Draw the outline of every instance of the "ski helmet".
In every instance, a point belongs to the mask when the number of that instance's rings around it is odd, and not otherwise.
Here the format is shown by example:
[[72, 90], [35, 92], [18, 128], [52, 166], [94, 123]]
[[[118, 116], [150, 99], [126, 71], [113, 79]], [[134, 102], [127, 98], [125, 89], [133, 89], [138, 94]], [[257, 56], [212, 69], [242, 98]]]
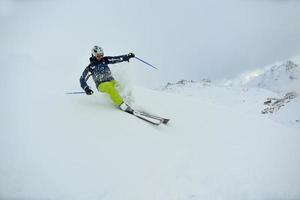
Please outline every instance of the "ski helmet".
[[98, 46], [94, 46], [91, 51], [92, 55], [95, 56], [101, 54], [99, 55], [104, 55], [104, 52], [102, 48]]

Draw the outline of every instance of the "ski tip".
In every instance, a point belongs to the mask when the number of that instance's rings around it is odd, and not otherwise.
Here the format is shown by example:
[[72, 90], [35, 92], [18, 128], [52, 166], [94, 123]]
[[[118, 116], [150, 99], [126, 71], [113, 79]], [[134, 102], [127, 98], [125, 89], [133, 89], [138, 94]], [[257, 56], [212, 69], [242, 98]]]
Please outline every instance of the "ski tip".
[[162, 123], [166, 125], [166, 123], [167, 125], [170, 120], [171, 119], [169, 119], [164, 119], [163, 118]]

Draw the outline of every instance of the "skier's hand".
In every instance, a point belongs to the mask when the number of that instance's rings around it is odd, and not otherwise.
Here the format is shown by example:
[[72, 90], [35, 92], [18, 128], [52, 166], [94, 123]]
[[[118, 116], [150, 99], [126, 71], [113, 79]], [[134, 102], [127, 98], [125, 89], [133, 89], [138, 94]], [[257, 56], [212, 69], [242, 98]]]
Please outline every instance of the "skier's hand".
[[124, 61], [125, 61], [129, 62], [130, 58], [131, 58], [135, 57], [134, 53], [130, 53], [126, 55], [124, 59]]
[[88, 87], [85, 88], [85, 93], [88, 95], [92, 95], [93, 94], [93, 90], [92, 90]]

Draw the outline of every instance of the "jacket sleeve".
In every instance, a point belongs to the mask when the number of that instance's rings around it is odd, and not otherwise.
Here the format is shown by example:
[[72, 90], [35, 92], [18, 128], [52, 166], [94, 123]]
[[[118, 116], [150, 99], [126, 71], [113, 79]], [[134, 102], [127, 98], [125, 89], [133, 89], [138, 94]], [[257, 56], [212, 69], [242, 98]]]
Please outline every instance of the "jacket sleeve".
[[86, 67], [82, 74], [80, 78], [80, 84], [82, 89], [84, 90], [88, 87], [89, 87], [87, 83], [88, 78], [91, 76], [89, 74], [90, 70], [89, 72], [89, 67], [90, 65]]
[[107, 56], [106, 59], [107, 64], [113, 64], [122, 62], [127, 61], [129, 60], [127, 55], [122, 55], [120, 56]]

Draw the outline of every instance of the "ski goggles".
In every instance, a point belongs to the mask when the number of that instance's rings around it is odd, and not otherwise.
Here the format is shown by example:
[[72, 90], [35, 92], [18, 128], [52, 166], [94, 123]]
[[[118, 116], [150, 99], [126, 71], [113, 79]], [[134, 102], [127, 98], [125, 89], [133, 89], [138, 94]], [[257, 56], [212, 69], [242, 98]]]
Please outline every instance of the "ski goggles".
[[100, 58], [104, 56], [104, 54], [102, 54], [98, 53], [98, 55], [97, 53], [95, 57]]

